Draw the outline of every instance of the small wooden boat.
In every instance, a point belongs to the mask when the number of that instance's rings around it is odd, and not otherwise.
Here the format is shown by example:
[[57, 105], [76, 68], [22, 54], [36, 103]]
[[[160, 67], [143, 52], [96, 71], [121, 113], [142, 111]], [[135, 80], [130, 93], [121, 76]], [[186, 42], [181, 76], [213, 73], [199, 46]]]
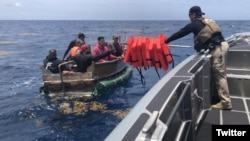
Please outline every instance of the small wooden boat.
[[[217, 128], [223, 129], [227, 131], [233, 129], [243, 131], [247, 130], [247, 138], [249, 134], [250, 117], [249, 115], [250, 99], [250, 89], [249, 85], [250, 77], [250, 33], [239, 33], [227, 38], [227, 42], [230, 44], [226, 69], [227, 69], [227, 74], [228, 84], [233, 106], [232, 110], [215, 110], [211, 109], [211, 104], [213, 104], [213, 97], [216, 92], [212, 86], [213, 82], [210, 71], [211, 63], [211, 54], [204, 53], [202, 54], [195, 54], [189, 57], [179, 64], [167, 74], [147, 92], [144, 96], [133, 108], [129, 113], [115, 128], [106, 138], [105, 141], [164, 141], [206, 141], [217, 140], [211, 138], [217, 135], [214, 124]], [[240, 125], [247, 125], [245, 126], [238, 126]]]
[[[60, 73], [58, 74], [54, 74], [47, 70], [42, 67], [43, 74], [43, 78], [44, 86], [39, 91], [47, 94], [51, 97], [58, 97], [66, 99], [75, 99], [90, 100], [99, 95], [104, 91], [109, 88], [117, 85], [121, 83], [125, 80], [129, 78], [132, 71], [131, 67], [124, 63], [122, 59], [112, 60], [107, 62], [99, 63], [92, 63], [92, 64], [85, 73], [76, 72], [73, 74], [64, 74]], [[71, 62], [67, 62], [59, 65], [59, 66], [64, 65]]]

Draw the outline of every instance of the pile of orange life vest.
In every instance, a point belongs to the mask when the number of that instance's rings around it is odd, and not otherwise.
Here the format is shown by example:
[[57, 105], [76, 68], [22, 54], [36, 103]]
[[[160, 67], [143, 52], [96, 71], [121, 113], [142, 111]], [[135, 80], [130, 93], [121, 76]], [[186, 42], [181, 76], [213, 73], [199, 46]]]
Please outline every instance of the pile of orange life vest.
[[166, 71], [168, 68], [168, 64], [172, 63], [173, 62], [173, 58], [171, 54], [169, 46], [165, 44], [165, 40], [168, 39], [166, 35], [160, 34], [157, 38], [151, 37], [144, 37], [140, 36], [134, 37], [129, 37], [128, 42], [127, 48], [124, 57], [124, 62], [130, 63], [133, 67], [139, 67], [139, 68], [143, 67], [145, 68], [154, 67], [157, 69], [161, 69], [161, 68]]

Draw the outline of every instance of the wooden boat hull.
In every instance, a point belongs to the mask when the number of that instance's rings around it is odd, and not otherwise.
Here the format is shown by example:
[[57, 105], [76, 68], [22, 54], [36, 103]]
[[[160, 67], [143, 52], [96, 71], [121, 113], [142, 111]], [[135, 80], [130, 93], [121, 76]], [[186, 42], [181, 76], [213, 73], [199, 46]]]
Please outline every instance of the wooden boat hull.
[[[87, 72], [83, 73], [75, 72], [77, 73], [71, 74], [55, 74], [48, 72], [48, 70], [43, 69], [43, 81], [44, 83], [43, 92], [47, 94], [51, 97], [63, 97], [69, 99], [84, 99], [88, 100], [94, 98], [94, 97], [99, 95], [109, 87], [114, 86], [118, 84], [117, 81], [122, 82], [129, 78], [132, 71], [132, 68], [125, 64], [122, 59], [116, 59], [118, 60], [113, 60], [108, 62], [100, 63], [93, 63], [89, 68]], [[111, 83], [108, 85], [103, 85], [107, 83]]]

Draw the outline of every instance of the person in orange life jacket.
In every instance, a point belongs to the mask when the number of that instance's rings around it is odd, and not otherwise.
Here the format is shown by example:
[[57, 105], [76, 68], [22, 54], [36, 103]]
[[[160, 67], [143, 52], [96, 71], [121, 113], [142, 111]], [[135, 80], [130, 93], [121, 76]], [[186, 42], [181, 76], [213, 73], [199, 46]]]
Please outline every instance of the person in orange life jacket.
[[111, 48], [115, 49], [114, 53], [112, 53], [113, 55], [118, 56], [123, 56], [123, 47], [119, 42], [119, 36], [117, 35], [113, 35], [113, 41], [109, 44], [109, 48]]
[[91, 54], [91, 50], [90, 45], [85, 44], [83, 45], [82, 45], [79, 53], [75, 56], [71, 58], [71, 59], [75, 61], [77, 65], [76, 71], [79, 72], [86, 72], [88, 67], [92, 64], [92, 61], [97, 61], [97, 60], [105, 57], [109, 55], [110, 55], [110, 54], [113, 50], [114, 49], [110, 49], [98, 55], [95, 55], [95, 56]]
[[70, 53], [71, 48], [73, 48], [74, 47], [76, 42], [78, 39], [82, 40], [83, 44], [85, 44], [85, 34], [81, 32], [78, 34], [78, 38], [71, 41], [70, 44], [69, 44], [67, 49], [64, 54], [63, 59], [63, 60], [67, 60], [68, 56], [69, 51]]
[[[49, 49], [49, 53], [46, 57], [43, 62], [44, 66], [45, 69], [49, 70], [53, 73], [59, 73], [59, 67], [58, 69], [59, 63], [60, 65], [63, 61], [57, 58], [57, 51], [55, 49], [51, 49], [50, 51]], [[61, 71], [62, 69], [63, 73], [65, 73], [69, 72], [69, 70], [66, 66], [62, 65]]]
[[[232, 109], [232, 105], [228, 87], [226, 75], [226, 66], [225, 68], [226, 63], [228, 50], [229, 46], [227, 42], [225, 40], [220, 30], [220, 32], [213, 33], [209, 39], [205, 42], [201, 44], [196, 44], [198, 43], [197, 38], [202, 36], [198, 36], [204, 33], [208, 34], [212, 34], [206, 31], [206, 24], [201, 20], [205, 19], [201, 16], [204, 15], [204, 14], [199, 6], [194, 6], [190, 8], [189, 13], [189, 17], [191, 22], [189, 23], [177, 32], [171, 35], [165, 42], [167, 44], [175, 40], [185, 36], [189, 34], [189, 33], [193, 33], [196, 40], [195, 41], [195, 50], [198, 52], [203, 49], [205, 50], [209, 48], [212, 56], [211, 61], [212, 66], [211, 69], [215, 83], [216, 87], [219, 97], [219, 103], [212, 105], [212, 109], [217, 109], [230, 110]], [[212, 47], [208, 46], [212, 44]], [[219, 27], [217, 24], [215, 26]]]
[[[94, 48], [93, 51], [93, 55], [98, 55], [105, 52], [109, 50], [109, 49], [106, 44], [105, 40], [103, 36], [99, 36], [101, 37], [98, 37], [98, 42]], [[105, 62], [111, 60], [119, 58], [111, 54], [109, 54], [109, 55], [105, 57], [95, 61], [96, 62]]]
[[76, 56], [79, 52], [80, 54], [81, 48], [81, 47], [84, 43], [82, 40], [78, 39], [77, 39], [74, 46], [71, 48], [70, 53], [70, 57], [69, 58]]

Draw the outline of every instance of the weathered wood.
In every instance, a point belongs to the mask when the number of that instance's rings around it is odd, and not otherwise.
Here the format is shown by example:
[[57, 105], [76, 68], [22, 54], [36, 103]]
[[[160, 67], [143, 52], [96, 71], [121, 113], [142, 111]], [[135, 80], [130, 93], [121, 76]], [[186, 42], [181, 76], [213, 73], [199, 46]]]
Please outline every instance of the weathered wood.
[[102, 78], [109, 77], [116, 74], [120, 72], [126, 68], [126, 64], [124, 63], [122, 59], [118, 59], [110, 61], [101, 63], [95, 63], [94, 66], [93, 76], [96, 77]]
[[[72, 81], [79, 80], [88, 79], [92, 79], [92, 72], [78, 73], [79, 72], [72, 74], [62, 74], [63, 81]], [[56, 74], [48, 73], [47, 74], [43, 74], [43, 80], [46, 81], [61, 81], [60, 74]]]
[[65, 74], [59, 75], [61, 74], [55, 74], [51, 73], [43, 68], [41, 68], [43, 71], [43, 77], [44, 85], [47, 89], [48, 87], [49, 92], [56, 93], [62, 93], [62, 92], [67, 94], [73, 91], [79, 91], [84, 97], [84, 93], [85, 94], [89, 96], [92, 92], [95, 85], [95, 82], [100, 80], [107, 79], [116, 75], [120, 73], [124, 70], [126, 69], [126, 65], [123, 61], [122, 59], [117, 59], [111, 61], [100, 63], [94, 63], [89, 67], [87, 72], [83, 73], [76, 72], [73, 74]]

